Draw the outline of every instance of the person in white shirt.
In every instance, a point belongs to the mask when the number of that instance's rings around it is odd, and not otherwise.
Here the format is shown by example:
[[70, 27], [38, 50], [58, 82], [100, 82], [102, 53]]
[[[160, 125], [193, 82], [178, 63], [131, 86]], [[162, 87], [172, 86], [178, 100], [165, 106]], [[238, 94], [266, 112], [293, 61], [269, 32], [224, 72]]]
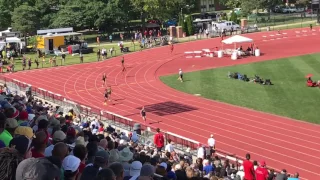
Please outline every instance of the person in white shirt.
[[183, 73], [182, 69], [179, 69], [179, 76], [178, 81], [179, 79], [182, 83], [183, 81]]
[[205, 157], [204, 158], [205, 154], [205, 150], [203, 146], [204, 145], [199, 144], [199, 146], [197, 154], [197, 158], [201, 158], [204, 159]]
[[211, 134], [209, 139], [208, 140], [208, 145], [210, 148], [210, 155], [212, 155], [215, 151], [215, 140], [213, 134]]
[[173, 143], [170, 138], [169, 140], [168, 138], [168, 143], [165, 147], [165, 151], [167, 152], [171, 152], [169, 153], [174, 152], [174, 148]]

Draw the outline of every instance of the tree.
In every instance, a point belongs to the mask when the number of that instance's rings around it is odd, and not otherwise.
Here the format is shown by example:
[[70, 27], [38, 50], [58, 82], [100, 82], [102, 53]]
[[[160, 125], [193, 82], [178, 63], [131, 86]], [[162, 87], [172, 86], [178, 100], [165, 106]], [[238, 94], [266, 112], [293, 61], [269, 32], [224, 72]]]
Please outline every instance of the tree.
[[4, 6], [1, 4], [0, 5], [0, 27], [2, 28], [6, 28], [10, 26], [11, 24], [11, 17], [10, 10], [9, 10]]
[[185, 32], [187, 36], [189, 36], [187, 23], [188, 22], [184, 21], [182, 23], [182, 28], [183, 32]]
[[188, 31], [187, 32], [188, 35], [193, 35], [194, 33], [194, 28], [192, 20], [192, 18], [190, 15], [186, 17], [186, 22]]
[[39, 27], [39, 20], [40, 20], [39, 16], [40, 12], [37, 8], [30, 6], [27, 4], [23, 4], [16, 8], [15, 8], [13, 12], [12, 13], [12, 26], [15, 30], [19, 31], [26, 36], [28, 34], [34, 34]]
[[237, 13], [236, 13], [233, 11], [232, 10], [229, 20], [234, 22], [237, 23], [238, 17], [237, 18]]

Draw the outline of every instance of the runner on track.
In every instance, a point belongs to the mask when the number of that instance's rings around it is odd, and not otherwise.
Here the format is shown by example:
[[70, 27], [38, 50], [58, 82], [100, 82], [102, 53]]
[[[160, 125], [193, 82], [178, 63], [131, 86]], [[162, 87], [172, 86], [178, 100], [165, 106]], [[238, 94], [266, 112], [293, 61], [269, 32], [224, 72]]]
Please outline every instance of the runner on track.
[[183, 82], [183, 73], [182, 69], [179, 69], [179, 75], [178, 80], [181, 80], [179, 81]]
[[107, 77], [105, 72], [102, 77], [103, 85], [101, 86], [105, 86]]
[[141, 116], [145, 123], [146, 123], [146, 112], [144, 106], [143, 106], [140, 112]]
[[126, 70], [126, 68], [124, 64], [124, 58], [123, 56], [121, 62], [122, 68], [122, 72], [125, 72]]
[[111, 95], [112, 91], [111, 86], [107, 89], [108, 99], [109, 101], [113, 100], [111, 99]]
[[107, 102], [109, 98], [108, 94], [109, 96], [108, 91], [108, 89], [105, 89], [104, 96], [104, 105], [107, 105]]
[[170, 46], [171, 54], [173, 53], [174, 48], [173, 41]]

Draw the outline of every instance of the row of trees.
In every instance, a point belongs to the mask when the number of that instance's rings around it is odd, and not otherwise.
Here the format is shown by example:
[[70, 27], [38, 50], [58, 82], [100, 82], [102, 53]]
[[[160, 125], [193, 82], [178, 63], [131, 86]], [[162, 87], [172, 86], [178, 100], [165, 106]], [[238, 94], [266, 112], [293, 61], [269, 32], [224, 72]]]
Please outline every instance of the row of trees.
[[144, 23], [147, 18], [153, 19], [166, 20], [177, 16], [180, 12], [181, 8], [189, 4], [197, 4], [197, 0], [17, 0], [13, 1], [7, 0], [0, 0], [0, 28], [12, 27], [16, 30], [20, 31], [25, 34], [34, 34], [37, 29], [53, 28], [68, 27], [72, 27], [76, 29], [93, 28], [101, 29], [107, 31], [111, 31], [115, 28], [124, 27], [128, 26], [128, 21], [140, 19]]

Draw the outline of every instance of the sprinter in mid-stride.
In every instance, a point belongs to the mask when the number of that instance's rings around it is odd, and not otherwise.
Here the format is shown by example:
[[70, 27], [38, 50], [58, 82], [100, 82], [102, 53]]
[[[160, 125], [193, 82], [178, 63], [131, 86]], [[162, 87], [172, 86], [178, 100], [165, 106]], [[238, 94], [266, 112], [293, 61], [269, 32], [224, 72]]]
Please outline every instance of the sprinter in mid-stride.
[[144, 106], [143, 106], [140, 112], [142, 118], [144, 122], [145, 124], [146, 122], [146, 112]]
[[105, 86], [107, 78], [106, 73], [104, 73], [102, 77], [103, 85], [101, 86]]

